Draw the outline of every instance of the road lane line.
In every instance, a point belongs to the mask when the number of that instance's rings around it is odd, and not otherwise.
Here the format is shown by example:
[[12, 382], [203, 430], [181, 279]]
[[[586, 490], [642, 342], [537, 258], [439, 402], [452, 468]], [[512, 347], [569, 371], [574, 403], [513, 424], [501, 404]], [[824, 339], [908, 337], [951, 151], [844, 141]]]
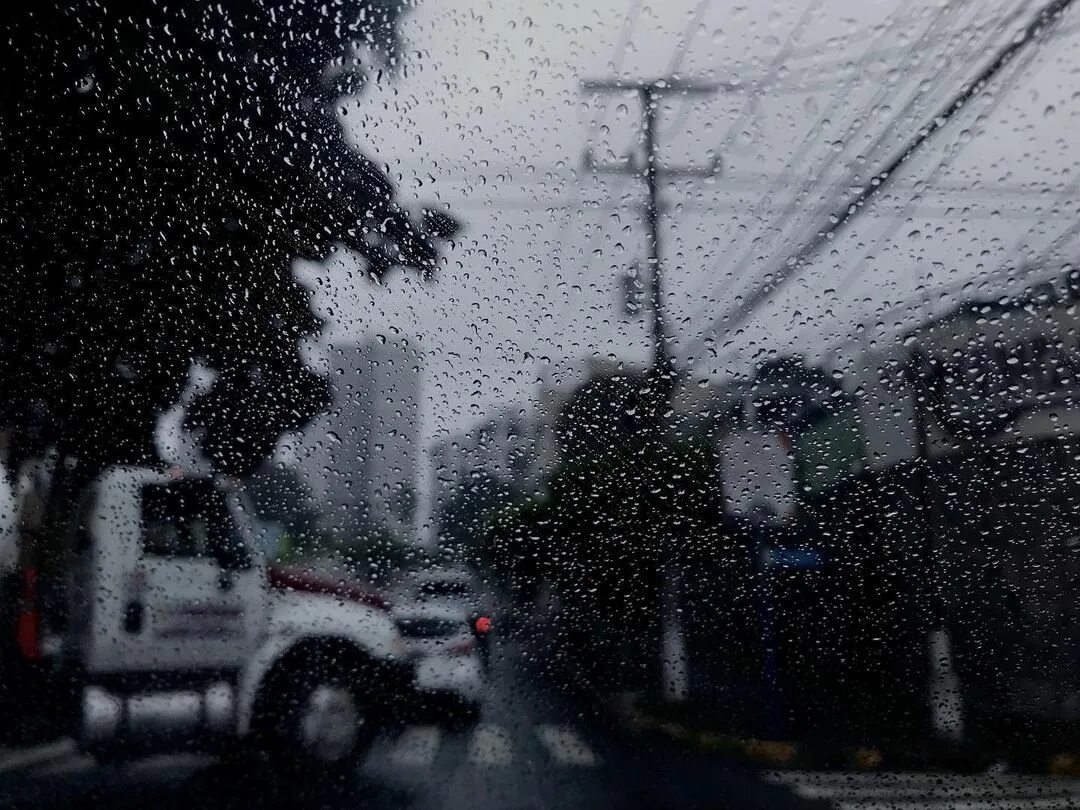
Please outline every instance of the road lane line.
[[510, 736], [502, 727], [492, 724], [483, 724], [476, 727], [469, 744], [468, 753], [469, 762], [476, 765], [499, 766], [509, 765], [512, 757], [512, 741]]
[[874, 802], [842, 802], [835, 805], [838, 810], [997, 810], [1075, 810], [1080, 807], [1080, 801], [1073, 797], [1054, 797], [1030, 799], [1008, 797], [1003, 799], [996, 798], [937, 801], [898, 802], [889, 800]]
[[966, 788], [988, 786], [992, 787], [1044, 785], [1063, 786], [1080, 789], [1080, 779], [1072, 777], [1057, 777], [1022, 774], [952, 774], [940, 772], [856, 771], [799, 771], [775, 771], [763, 772], [763, 778], [775, 784], [791, 784], [840, 785], [854, 787], [865, 785], [874, 786], [910, 787], [916, 785], [924, 785], [928, 787], [958, 785]]
[[442, 734], [441, 730], [435, 726], [412, 726], [407, 728], [400, 734], [391, 751], [389, 758], [394, 765], [405, 767], [426, 767], [432, 764], [438, 751]]
[[829, 802], [838, 810], [922, 810], [927, 807], [942, 810], [1049, 810], [1080, 809], [1080, 780], [1021, 774], [958, 774], [919, 772], [881, 772], [775, 771], [763, 774], [766, 781], [787, 787], [799, 798]]
[[122, 766], [129, 776], [151, 776], [163, 772], [167, 773], [172, 776], [186, 772], [194, 772], [205, 768], [211, 765], [216, 761], [214, 757], [205, 754], [195, 753], [163, 753], [126, 763]]
[[97, 761], [92, 756], [73, 754], [59, 760], [54, 760], [32, 768], [31, 772], [34, 778], [43, 778], [74, 775], [91, 771], [98, 767]]
[[793, 785], [792, 789], [799, 797], [810, 800], [824, 800], [846, 802], [870, 802], [888, 799], [894, 801], [912, 802], [916, 800], [934, 802], [990, 797], [1013, 800], [1024, 798], [1033, 799], [1051, 797], [1073, 797], [1077, 795], [1075, 789], [1063, 786], [1034, 786], [1027, 788], [1018, 786], [996, 790], [990, 785], [976, 791], [967, 785], [957, 784], [935, 788], [895, 787]]
[[74, 741], [70, 739], [65, 739], [25, 749], [14, 749], [7, 753], [0, 754], [0, 773], [34, 766], [49, 762], [76, 753], [76, 747]]
[[552, 757], [563, 765], [589, 767], [598, 765], [598, 758], [575, 730], [568, 726], [540, 725], [537, 729], [537, 736]]

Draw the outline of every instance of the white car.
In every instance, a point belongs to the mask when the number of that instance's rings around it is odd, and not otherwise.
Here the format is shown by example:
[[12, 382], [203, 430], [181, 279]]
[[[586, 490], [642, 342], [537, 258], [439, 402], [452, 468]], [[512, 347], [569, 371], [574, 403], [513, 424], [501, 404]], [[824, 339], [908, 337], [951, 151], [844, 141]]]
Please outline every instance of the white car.
[[484, 669], [467, 614], [461, 606], [436, 603], [415, 602], [396, 608], [393, 615], [405, 645], [406, 656], [415, 664], [415, 688], [427, 702], [438, 705], [446, 705], [472, 719], [478, 715], [485, 688]]
[[426, 602], [455, 603], [471, 606], [477, 596], [472, 577], [468, 572], [456, 569], [430, 569], [418, 574], [411, 590], [413, 598]]

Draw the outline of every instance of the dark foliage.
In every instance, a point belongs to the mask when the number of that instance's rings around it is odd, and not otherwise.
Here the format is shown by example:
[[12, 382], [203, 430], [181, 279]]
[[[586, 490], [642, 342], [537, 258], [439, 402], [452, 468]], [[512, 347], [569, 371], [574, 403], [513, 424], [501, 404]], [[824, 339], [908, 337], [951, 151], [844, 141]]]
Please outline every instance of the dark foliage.
[[385, 173], [346, 144], [334, 102], [370, 79], [356, 54], [367, 48], [387, 70], [396, 64], [396, 30], [405, 7], [395, 0], [317, 3], [246, 0], [204, 4], [74, 0], [70, 3], [10, 4], [0, 14], [4, 45], [0, 59], [0, 129], [3, 271], [0, 275], [0, 419], [14, 435], [14, 461], [53, 446], [91, 466], [150, 460], [155, 416], [179, 394], [193, 359], [216, 370], [218, 383], [189, 419], [205, 431], [207, 451], [220, 469], [234, 474], [252, 471], [282, 432], [304, 425], [327, 402], [327, 384], [303, 365], [298, 342], [321, 327], [290, 267], [294, 257], [320, 259], [341, 247], [361, 254], [374, 278], [402, 266], [430, 275], [437, 268], [437, 239], [453, 236], [457, 223], [437, 211], [414, 217], [395, 204], [394, 187]]

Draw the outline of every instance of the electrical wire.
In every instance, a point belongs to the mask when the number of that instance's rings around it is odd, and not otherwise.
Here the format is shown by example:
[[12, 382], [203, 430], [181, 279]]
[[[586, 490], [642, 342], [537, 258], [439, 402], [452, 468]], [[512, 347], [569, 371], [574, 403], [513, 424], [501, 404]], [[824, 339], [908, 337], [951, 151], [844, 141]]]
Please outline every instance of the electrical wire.
[[833, 233], [863, 209], [866, 202], [877, 195], [886, 184], [926, 142], [951, 121], [956, 113], [991, 81], [1019, 50], [1035, 40], [1044, 41], [1041, 35], [1058, 21], [1074, 0], [1050, 0], [1034, 16], [1023, 31], [1009, 41], [981, 71], [931, 117], [910, 142], [880, 173], [877, 182], [864, 185], [856, 196], [855, 201], [840, 208], [830, 216], [830, 224], [822, 227], [811, 240], [801, 246], [794, 257], [778, 273], [774, 282], [759, 288], [732, 314], [728, 313], [714, 321], [713, 328], [718, 329], [720, 324], [733, 319], [735, 324], [743, 323], [762, 302], [769, 299], [775, 291], [799, 271], [807, 259], [832, 237]]
[[[624, 64], [637, 22], [644, 4], [644, 0], [630, 0], [610, 62], [612, 75], [619, 76], [622, 72]], [[589, 141], [595, 141], [598, 133], [607, 120], [612, 99], [608, 97], [602, 100], [600, 114], [594, 117], [589, 130]]]
[[[891, 240], [915, 211], [918, 195], [913, 195], [886, 228], [863, 253], [836, 287], [839, 296], [843, 298], [860, 275], [870, 266], [868, 260], [880, 249], [883, 244]], [[1009, 85], [1014, 85], [1021, 75], [1027, 72], [1040, 53], [1038, 50], [1032, 49], [1013, 65], [1010, 76], [1003, 80], [1003, 85], [985, 105], [983, 109], [978, 115], [984, 118], [989, 117], [1009, 95]], [[959, 133], [949, 148], [943, 150], [941, 157], [927, 175], [925, 182], [937, 175], [944, 167], [964, 146], [962, 133]], [[805, 330], [794, 338], [797, 343]], [[969, 117], [972, 113], [966, 112]]]
[[[781, 173], [752, 210], [760, 211], [769, 207], [773, 199], [780, 189], [790, 186], [795, 166], [803, 165], [810, 149], [816, 144], [818, 133], [822, 132], [826, 122], [836, 117], [841, 107], [848, 100], [848, 96], [838, 92], [832, 95], [829, 104], [803, 138], [792, 157], [787, 163], [788, 169]], [[736, 283], [753, 259], [754, 245], [761, 237], [758, 229], [732, 271], [713, 285], [704, 297], [704, 307], [708, 307]], [[784, 224], [789, 220], [800, 205], [804, 195], [821, 180], [839, 158], [841, 154], [834, 152], [804, 181], [780, 214], [778, 221]], [[905, 50], [905, 63], [916, 53], [926, 35], [937, 22], [955, 6], [947, 5], [938, 9], [937, 14], [923, 30], [921, 36]], [[878, 39], [884, 36], [884, 32], [891, 30], [894, 18], [898, 16], [898, 6], [883, 24]], [[889, 89], [882, 87], [873, 99], [869, 109], [873, 107]], [[862, 128], [849, 126], [849, 131], [842, 140], [847, 144], [854, 132]], [[704, 338], [700, 338], [692, 344], [691, 354], [696, 353], [698, 343], [704, 342]], [[864, 54], [872, 49], [876, 43], [877, 39], [868, 43]], [[869, 115], [856, 116], [855, 121], [865, 122]]]
[[[824, 0], [809, 0], [804, 10], [789, 33], [784, 43], [771, 60], [762, 83], [766, 86], [774, 79], [776, 74], [788, 58], [791, 49], [801, 36], [808, 22], [823, 4]], [[756, 90], [751, 90], [738, 116], [729, 126], [724, 136], [713, 150], [713, 154], [724, 155], [734, 136], [755, 108], [760, 92]]]

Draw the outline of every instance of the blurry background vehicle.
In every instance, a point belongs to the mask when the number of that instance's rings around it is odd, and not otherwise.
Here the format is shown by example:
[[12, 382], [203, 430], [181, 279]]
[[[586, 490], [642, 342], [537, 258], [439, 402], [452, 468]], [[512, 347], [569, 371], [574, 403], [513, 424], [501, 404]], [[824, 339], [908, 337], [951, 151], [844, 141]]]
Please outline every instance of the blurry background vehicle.
[[470, 604], [477, 596], [473, 578], [469, 572], [463, 569], [451, 568], [431, 568], [416, 574], [413, 589], [414, 598], [425, 601], [452, 603], [463, 605]]
[[451, 709], [456, 715], [469, 719], [477, 719], [484, 692], [484, 675], [481, 657], [465, 610], [456, 604], [416, 602], [395, 607], [393, 615], [404, 641], [407, 654], [416, 667], [416, 686], [422, 703]]

